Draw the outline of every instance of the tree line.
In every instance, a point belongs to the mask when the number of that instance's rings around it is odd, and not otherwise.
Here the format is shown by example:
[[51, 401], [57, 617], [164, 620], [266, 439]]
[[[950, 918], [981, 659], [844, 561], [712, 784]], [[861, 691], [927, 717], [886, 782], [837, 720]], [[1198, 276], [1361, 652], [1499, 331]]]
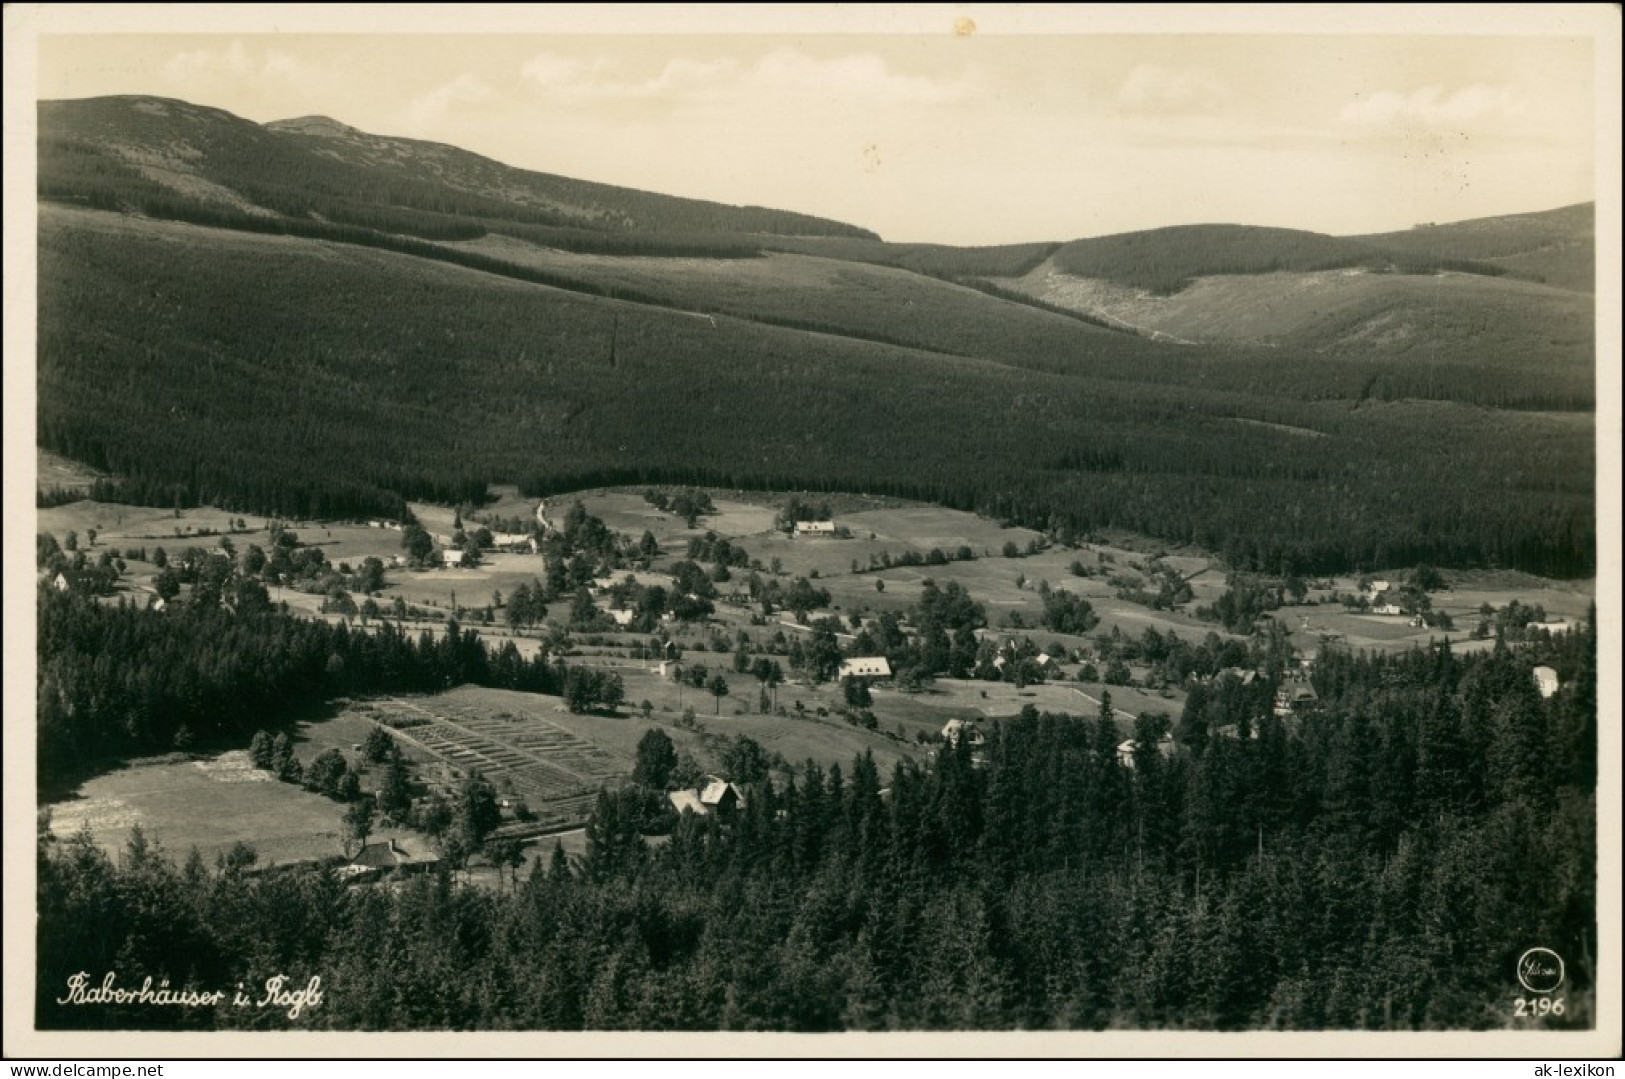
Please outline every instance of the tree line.
[[[432, 692], [467, 683], [558, 694], [566, 688], [566, 670], [543, 653], [524, 660], [511, 640], [496, 649], [452, 620], [438, 637], [425, 630], [415, 637], [395, 622], [382, 620], [365, 630], [268, 609], [253, 613], [226, 606], [193, 606], [171, 613], [140, 609], [125, 600], [109, 604], [79, 593], [41, 586], [38, 601], [37, 759], [42, 786], [52, 786], [118, 759], [248, 740], [255, 727], [274, 717], [286, 722], [330, 699], [353, 693]], [[620, 687], [594, 684], [591, 689], [615, 693]], [[594, 696], [583, 707], [598, 706]]]

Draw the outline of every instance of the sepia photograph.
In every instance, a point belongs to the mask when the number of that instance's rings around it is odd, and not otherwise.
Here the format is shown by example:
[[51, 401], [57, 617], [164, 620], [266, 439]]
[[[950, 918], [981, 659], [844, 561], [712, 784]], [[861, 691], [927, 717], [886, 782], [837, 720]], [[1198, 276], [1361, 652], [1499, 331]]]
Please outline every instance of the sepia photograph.
[[212, 8], [10, 5], [6, 10], [6, 1055], [256, 1055], [824, 1055], [1617, 1056], [1620, 1049], [1619, 8], [1411, 7], [863, 6]]

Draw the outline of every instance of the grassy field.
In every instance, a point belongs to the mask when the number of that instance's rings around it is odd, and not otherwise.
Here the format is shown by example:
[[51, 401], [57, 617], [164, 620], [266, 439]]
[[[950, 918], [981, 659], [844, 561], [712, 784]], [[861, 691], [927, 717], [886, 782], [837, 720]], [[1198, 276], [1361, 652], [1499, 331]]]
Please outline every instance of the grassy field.
[[[268, 773], [251, 767], [246, 751], [232, 751], [207, 759], [139, 761], [86, 782], [75, 798], [50, 805], [53, 834], [66, 838], [86, 825], [99, 846], [115, 855], [124, 848], [134, 824], [173, 857], [181, 860], [194, 845], [209, 862], [241, 840], [257, 850], [260, 865], [288, 863], [343, 855], [340, 803], [276, 780]], [[416, 853], [425, 841], [405, 830], [383, 829], [374, 838], [397, 838]]]
[[[334, 723], [344, 725], [335, 736], [319, 734], [321, 723], [303, 733], [307, 739], [349, 748], [347, 741], [364, 736], [367, 725], [393, 716], [434, 717], [450, 738], [443, 742], [416, 726], [404, 729], [401, 741], [422, 756], [421, 744], [435, 745], [430, 754], [445, 766], [441, 774], [479, 770], [501, 789], [514, 789], [546, 820], [553, 809], [540, 785], [555, 784], [559, 820], [580, 807], [578, 790], [595, 791], [599, 784], [617, 785], [630, 775], [638, 742], [652, 728], [659, 727], [706, 769], [720, 769], [719, 740], [746, 734], [794, 764], [811, 759], [823, 765], [846, 764], [865, 751], [873, 751], [878, 765], [887, 770], [899, 758], [924, 752], [912, 739], [906, 743], [816, 713], [819, 707], [833, 706], [839, 692], [832, 687], [781, 686], [779, 702], [790, 715], [757, 715], [754, 681], [737, 677], [740, 696], [724, 698], [719, 716], [712, 696], [623, 661], [613, 664], [625, 678], [631, 706], [614, 715], [569, 713], [558, 698], [478, 687], [462, 687], [430, 697], [404, 697], [352, 703]], [[536, 759], [579, 776], [579, 784], [535, 766]], [[696, 726], [687, 729], [676, 722], [688, 706], [696, 712]], [[647, 698], [653, 707], [647, 721], [635, 706]], [[806, 707], [803, 714], [793, 708], [798, 699]], [[519, 750], [504, 756], [504, 747]]]
[[[240, 515], [210, 507], [175, 510], [82, 500], [57, 507], [38, 510], [38, 531], [53, 533], [61, 540], [69, 530], [76, 531], [84, 543], [87, 529], [97, 528], [99, 547], [132, 542], [178, 550], [190, 546], [213, 547], [218, 544], [218, 535], [199, 535], [204, 530], [214, 533], [226, 533]], [[231, 537], [234, 543], [264, 542], [264, 520], [247, 518], [249, 531]]]
[[[1053, 548], [1028, 557], [1006, 558], [1000, 552], [1007, 541], [1024, 550], [1037, 533], [940, 506], [832, 495], [849, 510], [834, 515], [853, 537], [792, 537], [773, 529], [774, 514], [788, 496], [712, 491], [717, 513], [701, 518], [695, 527], [644, 502], [641, 490], [609, 489], [556, 497], [549, 502], [562, 508], [578, 498], [613, 529], [635, 537], [649, 529], [664, 549], [657, 570], [685, 556], [688, 541], [710, 530], [737, 542], [763, 567], [779, 559], [782, 580], [811, 574], [832, 596], [830, 614], [907, 610], [928, 577], [940, 585], [956, 580], [986, 607], [990, 628], [1006, 629], [1015, 615], [1024, 625], [1009, 632], [1076, 647], [1088, 641], [1061, 637], [1040, 627], [1040, 581], [1087, 598], [1102, 620], [1095, 631], [1142, 635], [1147, 627], [1193, 639], [1220, 629], [1188, 612], [1217, 599], [1226, 588], [1225, 573], [1205, 553], [1114, 533], [1075, 549]], [[85, 547], [91, 527], [99, 532], [94, 550], [163, 547], [172, 554], [192, 545], [213, 549], [239, 516], [209, 506], [177, 511], [85, 501], [39, 511], [38, 528], [63, 540], [73, 530]], [[400, 595], [409, 604], [448, 616], [455, 604], [478, 609], [545, 573], [543, 559], [529, 554], [491, 553], [474, 569], [388, 570], [381, 605]], [[1434, 595], [1434, 605], [1456, 619], [1451, 638], [1462, 640], [1476, 623], [1479, 605], [1503, 606], [1512, 600], [1544, 606], [1549, 617], [1578, 620], [1592, 603], [1594, 581], [1556, 581], [1510, 571], [1449, 571], [1452, 588]], [[1386, 650], [1408, 648], [1438, 634], [1390, 617], [1350, 614], [1339, 605], [1323, 603], [1279, 612], [1299, 648], [1314, 648], [1324, 633], [1342, 634], [1350, 646]], [[400, 554], [400, 533], [353, 522], [288, 521], [303, 542], [320, 547], [334, 564]], [[1157, 611], [1118, 599], [1114, 575], [1142, 582], [1151, 556], [1187, 575], [1194, 599], [1181, 611]], [[872, 555], [954, 550], [967, 545], [979, 555], [975, 561], [852, 573], [853, 561], [866, 568]], [[776, 631], [750, 625], [751, 611], [718, 604], [716, 627], [731, 637], [742, 629], [760, 640]], [[485, 512], [503, 516], [530, 516], [535, 503], [508, 487]], [[499, 622], [480, 631], [498, 641], [513, 639], [525, 656], [533, 655], [540, 641], [535, 633], [512, 633]], [[412, 509], [431, 530], [451, 530], [450, 508], [414, 503]], [[246, 530], [229, 535], [237, 548], [266, 543], [265, 519], [248, 518]], [[316, 616], [321, 597], [282, 588], [272, 598]], [[134, 561], [125, 579], [131, 593], [142, 601], [152, 567]], [[1339, 577], [1311, 597], [1359, 590], [1355, 577]], [[650, 700], [675, 704], [675, 694], [652, 685]], [[710, 633], [678, 630], [680, 643], [706, 639]], [[1396, 567], [1371, 574], [1398, 581], [1406, 571]], [[1080, 562], [1096, 575], [1077, 578], [1068, 567]], [[808, 708], [821, 699], [809, 691]]]
[[86, 465], [42, 450], [38, 454], [36, 488], [41, 491], [58, 489], [73, 490], [86, 490], [94, 480], [102, 477], [103, 473]]

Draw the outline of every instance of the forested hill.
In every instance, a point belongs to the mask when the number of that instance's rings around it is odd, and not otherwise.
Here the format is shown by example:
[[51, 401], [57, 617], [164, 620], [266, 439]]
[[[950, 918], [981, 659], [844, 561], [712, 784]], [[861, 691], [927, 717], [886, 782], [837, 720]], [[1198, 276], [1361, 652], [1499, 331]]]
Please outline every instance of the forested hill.
[[513, 222], [614, 232], [808, 235], [872, 238], [874, 234], [853, 226], [788, 211], [733, 206], [630, 189], [515, 168], [448, 145], [368, 134], [319, 116], [260, 125], [220, 110], [169, 99], [123, 96], [40, 103], [40, 192], [138, 207], [160, 202], [258, 215], [279, 215], [414, 232], [478, 229], [474, 222]]
[[1176, 226], [1081, 240], [1062, 246], [1054, 256], [1056, 268], [1073, 275], [1103, 279], [1161, 294], [1174, 294], [1189, 285], [1196, 277], [1355, 268], [1412, 273], [1430, 273], [1446, 269], [1492, 276], [1505, 272], [1499, 267], [1462, 258], [1446, 258], [1431, 250], [1387, 248], [1371, 242], [1298, 230], [1222, 224]]
[[1294, 229], [1224, 224], [1183, 225], [1076, 240], [1054, 251], [1054, 267], [1064, 273], [1109, 281], [1163, 295], [1177, 293], [1200, 277], [1352, 269], [1404, 274], [1428, 274], [1447, 271], [1493, 277], [1504, 275], [1584, 291], [1593, 290], [1594, 256], [1594, 204], [1589, 203], [1541, 212], [1423, 226], [1404, 231], [1358, 236], [1334, 236]]
[[[122, 477], [121, 498], [299, 516], [398, 514], [404, 500], [477, 501], [492, 482], [543, 493], [602, 484], [665, 482], [895, 493], [1055, 531], [1120, 527], [1209, 548], [1239, 567], [1318, 572], [1423, 561], [1585, 577], [1595, 570], [1592, 420], [1595, 346], [1588, 295], [1485, 274], [1399, 275], [1444, 266], [1442, 254], [1381, 254], [1380, 272], [1293, 284], [1264, 272], [1365, 260], [1372, 244], [1287, 230], [1173, 230], [1142, 259], [1106, 240], [969, 249], [883, 243], [862, 230], [789, 213], [718, 206], [523, 172], [451, 147], [373, 136], [316, 116], [264, 126], [186, 102], [132, 97], [41, 104], [38, 382], [40, 446]], [[1069, 298], [1066, 266], [1154, 284], [1213, 273], [1181, 296], [1194, 327], [1169, 330]], [[1185, 303], [1214, 279], [1263, 288], [1246, 303]]]
[[[1173, 349], [971, 293], [1008, 331], [970, 356], [619, 300], [386, 250], [50, 207], [40, 230], [39, 436], [44, 447], [126, 478], [128, 499], [163, 505], [201, 500], [254, 512], [303, 517], [398, 514], [402, 496], [443, 502], [480, 498], [488, 483], [521, 483], [530, 494], [617, 483], [679, 482], [776, 489], [855, 490], [919, 498], [1074, 534], [1115, 526], [1205, 546], [1237, 566], [1321, 572], [1361, 564], [1508, 565], [1557, 576], [1588, 575], [1595, 559], [1591, 418], [1476, 405], [1589, 400], [1583, 359], [1571, 371], [1495, 368], [1474, 357], [1392, 365], [1376, 357], [1282, 368], [1279, 357]], [[885, 300], [843, 284], [853, 271], [840, 269], [826, 303]]]
[[1422, 224], [1409, 230], [1353, 238], [1391, 250], [1420, 255], [1477, 260], [1503, 269], [1508, 275], [1581, 291], [1595, 291], [1595, 203], [1585, 203], [1541, 212], [1485, 218], [1442, 224]]

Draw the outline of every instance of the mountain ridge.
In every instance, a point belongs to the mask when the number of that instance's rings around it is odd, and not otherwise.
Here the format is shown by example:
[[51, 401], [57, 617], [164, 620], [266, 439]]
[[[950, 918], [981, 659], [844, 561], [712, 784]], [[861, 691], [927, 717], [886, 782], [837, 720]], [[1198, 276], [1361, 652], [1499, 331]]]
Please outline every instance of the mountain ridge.
[[[1507, 565], [1564, 575], [1589, 572], [1595, 561], [1589, 429], [1595, 400], [1592, 296], [1485, 274], [1444, 273], [1425, 250], [1408, 270], [1281, 272], [1278, 266], [1376, 250], [1353, 241], [1228, 226], [1219, 231], [1260, 258], [1219, 281], [1255, 290], [1253, 299], [1190, 309], [1192, 319], [1232, 318], [1229, 340], [1141, 325], [1130, 335], [1015, 287], [1059, 254], [1050, 243], [981, 248], [886, 243], [867, 235], [744, 233], [750, 212], [649, 195], [644, 202], [592, 203], [593, 186], [536, 188], [528, 205], [487, 182], [519, 173], [455, 148], [368, 135], [325, 117], [295, 117], [276, 130], [188, 103], [130, 99], [41, 110], [39, 444], [126, 478], [125, 497], [181, 503], [201, 498], [268, 515], [395, 514], [402, 500], [477, 501], [490, 483], [516, 483], [535, 494], [606, 483], [669, 482], [898, 493], [1049, 530], [1120, 527], [1216, 550], [1234, 566], [1323, 570], [1400, 562]], [[1297, 303], [1291, 333], [1276, 332], [1257, 311]], [[665, 213], [647, 232], [616, 212]], [[808, 220], [786, 213], [765, 223], [794, 229]], [[392, 169], [363, 163], [368, 154], [405, 162]], [[1480, 230], [1521, 236], [1528, 222]]]
[[[70, 185], [89, 165], [106, 186], [139, 187], [119, 172], [156, 162], [231, 192], [260, 208], [295, 218], [325, 213], [353, 200], [447, 218], [483, 218], [608, 231], [724, 232], [876, 238], [870, 230], [805, 214], [660, 194], [517, 168], [448, 144], [371, 134], [319, 115], [260, 124], [221, 110], [174, 99], [129, 95], [39, 102], [41, 184], [46, 190]], [[375, 173], [380, 164], [395, 169], [387, 178]]]

